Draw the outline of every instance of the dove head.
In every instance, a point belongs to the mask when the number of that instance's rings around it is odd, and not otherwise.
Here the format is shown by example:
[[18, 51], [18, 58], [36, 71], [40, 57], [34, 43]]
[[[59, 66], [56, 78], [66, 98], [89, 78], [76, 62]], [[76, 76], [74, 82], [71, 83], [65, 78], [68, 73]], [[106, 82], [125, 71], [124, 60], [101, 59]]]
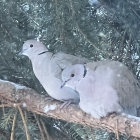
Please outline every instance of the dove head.
[[48, 51], [46, 47], [40, 42], [35, 40], [28, 40], [23, 44], [22, 51], [21, 50], [20, 54], [28, 56], [30, 58], [34, 56], [42, 54]]
[[75, 90], [76, 89], [76, 85], [78, 84], [80, 80], [84, 78], [86, 74], [86, 67], [84, 65], [80, 64], [75, 64], [77, 65], [72, 65], [67, 67], [67, 68], [63, 70], [62, 75], [62, 79], [63, 83], [61, 87], [66, 86], [71, 88]]

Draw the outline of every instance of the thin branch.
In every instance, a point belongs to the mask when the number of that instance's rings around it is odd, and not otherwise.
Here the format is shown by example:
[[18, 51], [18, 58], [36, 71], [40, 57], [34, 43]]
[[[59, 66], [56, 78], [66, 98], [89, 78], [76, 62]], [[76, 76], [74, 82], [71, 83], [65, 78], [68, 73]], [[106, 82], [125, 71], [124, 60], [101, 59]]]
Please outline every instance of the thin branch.
[[116, 140], [119, 140], [119, 136], [118, 125], [118, 119], [116, 122], [116, 130], [115, 134], [116, 136]]
[[43, 123], [42, 119], [40, 119], [42, 125], [46, 135], [47, 139], [48, 140], [50, 140], [50, 137], [46, 127], [45, 126], [44, 121]]
[[14, 132], [16, 120], [17, 116], [17, 111], [16, 114], [14, 116], [12, 125], [11, 134], [10, 140], [14, 140]]
[[5, 107], [3, 103], [1, 106], [0, 104], [0, 107], [2, 107], [3, 114], [5, 115], [5, 108], [3, 107]]
[[18, 105], [18, 109], [20, 113], [24, 126], [27, 140], [30, 140], [30, 136], [29, 135], [27, 126], [26, 121], [23, 114], [22, 110]]
[[[36, 121], [40, 131], [41, 135], [41, 139], [44, 140], [45, 140], [44, 134], [43, 133], [42, 128], [40, 124], [39, 120], [35, 113], [33, 114], [34, 116]], [[48, 139], [47, 138], [47, 140], [48, 140]]]
[[2, 104], [1, 103], [0, 108], [3, 108], [3, 111], [5, 115], [4, 107], [12, 107], [14, 105], [10, 103], [11, 104]]
[[140, 15], [132, 8], [131, 7], [132, 12], [140, 19]]

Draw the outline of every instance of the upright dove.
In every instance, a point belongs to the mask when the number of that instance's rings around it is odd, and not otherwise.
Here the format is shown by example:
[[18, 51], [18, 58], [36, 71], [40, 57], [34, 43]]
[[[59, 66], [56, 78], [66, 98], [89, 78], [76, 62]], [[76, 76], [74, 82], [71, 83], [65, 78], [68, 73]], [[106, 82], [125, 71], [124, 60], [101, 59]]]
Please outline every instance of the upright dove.
[[69, 87], [75, 90], [79, 93], [80, 97], [80, 101], [79, 105], [81, 109], [85, 112], [90, 114], [95, 118], [99, 118], [107, 116], [109, 113], [116, 112], [122, 112], [133, 115], [137, 116], [137, 110], [140, 106], [140, 85], [136, 78], [135, 77], [127, 67], [121, 63], [116, 61], [106, 60], [105, 61], [91, 62], [84, 65], [85, 64], [78, 64], [70, 66], [69, 66], [63, 70], [62, 75], [63, 84], [62, 84], [61, 88], [65, 87]]
[[23, 45], [21, 53], [23, 55], [28, 56], [31, 61], [33, 69], [35, 75], [38, 79], [44, 88], [51, 97], [57, 100], [64, 101], [62, 102], [69, 103], [74, 103], [78, 104], [79, 102], [79, 94], [75, 91], [72, 89], [68, 87], [66, 87], [62, 89], [61, 86], [62, 82], [61, 77], [61, 73], [63, 69], [70, 65], [78, 63], [82, 63], [80, 64], [87, 62], [88, 60], [84, 58], [78, 57], [68, 54], [66, 54], [61, 52], [54, 54], [48, 51], [48, 50], [41, 42], [34, 40], [27, 40]]

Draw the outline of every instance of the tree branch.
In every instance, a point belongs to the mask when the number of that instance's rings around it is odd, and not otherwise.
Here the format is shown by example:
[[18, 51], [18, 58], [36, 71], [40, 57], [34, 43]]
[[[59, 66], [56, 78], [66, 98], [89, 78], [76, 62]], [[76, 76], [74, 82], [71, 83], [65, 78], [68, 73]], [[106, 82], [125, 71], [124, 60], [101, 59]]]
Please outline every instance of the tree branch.
[[22, 86], [18, 85], [14, 83], [2, 80], [0, 80], [0, 100], [5, 102], [10, 105], [15, 107], [20, 105], [21, 107], [33, 112], [46, 116], [52, 117], [58, 119], [64, 120], [70, 122], [78, 123], [83, 125], [87, 125], [91, 127], [105, 129], [109, 131], [112, 131], [117, 134], [118, 132], [124, 134], [129, 135], [140, 138], [140, 130], [139, 132], [140, 126], [140, 119], [136, 117], [134, 117], [127, 115], [119, 115], [113, 114], [105, 118], [100, 119], [100, 120], [92, 118], [91, 116], [83, 112], [75, 105], [71, 105], [67, 108], [60, 109], [61, 103], [57, 101], [50, 101], [47, 96], [38, 94], [37, 92], [32, 89]]

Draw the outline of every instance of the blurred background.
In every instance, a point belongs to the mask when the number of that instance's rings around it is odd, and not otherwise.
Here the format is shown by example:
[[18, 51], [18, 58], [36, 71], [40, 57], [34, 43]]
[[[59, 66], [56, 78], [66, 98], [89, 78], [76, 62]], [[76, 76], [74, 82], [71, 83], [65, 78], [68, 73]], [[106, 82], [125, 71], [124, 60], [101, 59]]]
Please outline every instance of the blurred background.
[[[43, 88], [33, 74], [31, 63], [27, 57], [18, 55], [24, 42], [29, 39], [38, 39], [46, 45], [49, 50], [55, 53], [60, 51], [78, 56], [82, 56], [94, 61], [106, 59], [110, 59], [119, 61], [125, 64], [136, 76], [139, 81], [140, 75], [140, 0], [0, 0], [0, 79], [3, 79], [24, 85], [34, 89], [41, 94], [46, 94]], [[31, 112], [24, 112], [27, 122], [31, 140], [43, 140], [40, 130], [37, 124], [37, 120], [45, 125], [48, 134], [52, 140], [115, 140], [115, 134], [106, 132], [105, 130], [95, 129], [54, 119], [32, 114]], [[5, 108], [4, 111], [0, 107], [0, 140], [10, 139], [12, 123], [16, 110], [15, 108]], [[16, 125], [15, 129], [14, 140], [25, 140], [26, 136], [22, 120], [18, 112], [17, 114]], [[120, 135], [120, 140], [134, 139], [128, 136], [124, 136]], [[47, 135], [44, 140], [48, 140]]]

